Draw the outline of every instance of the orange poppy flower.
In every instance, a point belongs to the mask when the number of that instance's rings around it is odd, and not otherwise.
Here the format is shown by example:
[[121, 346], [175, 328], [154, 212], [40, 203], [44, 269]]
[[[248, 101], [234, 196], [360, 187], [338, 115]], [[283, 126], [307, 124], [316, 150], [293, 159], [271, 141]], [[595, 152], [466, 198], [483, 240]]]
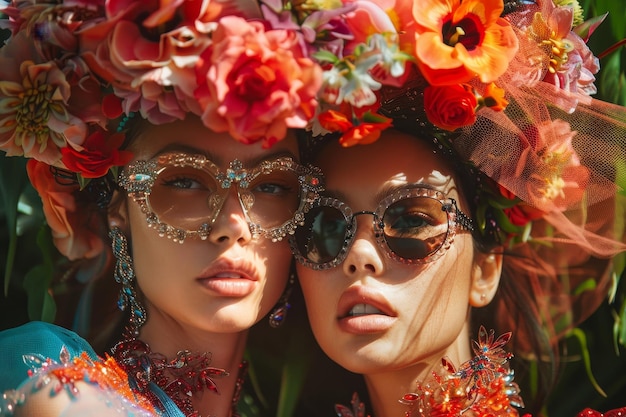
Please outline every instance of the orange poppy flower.
[[417, 24], [415, 52], [421, 72], [430, 84], [435, 85], [455, 84], [466, 82], [477, 76], [484, 83], [489, 83], [495, 80], [506, 71], [518, 48], [517, 38], [509, 22], [500, 17], [503, 10], [503, 0], [424, 0], [413, 4], [413, 16]]

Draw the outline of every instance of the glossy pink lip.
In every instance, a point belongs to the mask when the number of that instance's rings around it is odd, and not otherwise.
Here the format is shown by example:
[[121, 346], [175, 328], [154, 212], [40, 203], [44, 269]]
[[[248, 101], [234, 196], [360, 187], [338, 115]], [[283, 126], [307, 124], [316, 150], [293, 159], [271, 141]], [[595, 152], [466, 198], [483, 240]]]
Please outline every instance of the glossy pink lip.
[[242, 297], [247, 295], [253, 291], [259, 280], [258, 271], [248, 263], [240, 260], [233, 260], [224, 258], [220, 258], [213, 262], [209, 267], [202, 271], [197, 280], [206, 289], [218, 296], [231, 297]]
[[372, 306], [381, 311], [383, 315], [395, 317], [396, 315], [393, 309], [389, 304], [385, 297], [380, 293], [365, 286], [354, 286], [347, 289], [340, 298], [338, 304], [338, 318], [342, 318], [347, 317], [349, 313], [355, 305], [362, 304], [367, 304]]
[[[365, 334], [380, 333], [389, 329], [396, 321], [397, 315], [384, 296], [380, 293], [364, 286], [354, 286], [345, 291], [340, 298], [338, 304], [338, 324], [341, 330], [353, 334]], [[373, 307], [380, 311], [380, 313], [355, 316], [350, 316], [349, 313], [357, 304], [365, 304]]]

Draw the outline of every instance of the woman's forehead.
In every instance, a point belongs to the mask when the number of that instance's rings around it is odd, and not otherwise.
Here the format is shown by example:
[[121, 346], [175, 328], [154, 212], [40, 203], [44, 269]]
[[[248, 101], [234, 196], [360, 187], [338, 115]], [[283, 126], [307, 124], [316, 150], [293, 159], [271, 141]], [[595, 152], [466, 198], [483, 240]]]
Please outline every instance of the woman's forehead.
[[325, 174], [327, 189], [331, 192], [336, 191], [344, 194], [352, 190], [362, 190], [369, 193], [375, 193], [384, 188], [400, 186], [407, 184], [422, 183], [432, 186], [438, 190], [448, 193], [455, 188], [453, 170], [448, 162], [440, 154], [434, 153], [432, 148], [428, 143], [410, 136], [398, 134], [384, 137], [372, 144], [343, 148], [337, 146], [329, 145], [321, 152], [317, 163]]
[[216, 133], [207, 128], [198, 120], [192, 118], [181, 121], [177, 121], [169, 124], [157, 126], [148, 125], [141, 131], [133, 142], [130, 148], [135, 155], [135, 159], [150, 159], [157, 155], [166, 151], [172, 151], [202, 154], [208, 157], [219, 165], [226, 164], [234, 159], [239, 159], [247, 166], [247, 162], [254, 163], [267, 156], [276, 155], [290, 155], [298, 160], [298, 146], [294, 133], [288, 133], [287, 137], [268, 148], [263, 147], [261, 141], [251, 144], [245, 144], [236, 140], [227, 133]]

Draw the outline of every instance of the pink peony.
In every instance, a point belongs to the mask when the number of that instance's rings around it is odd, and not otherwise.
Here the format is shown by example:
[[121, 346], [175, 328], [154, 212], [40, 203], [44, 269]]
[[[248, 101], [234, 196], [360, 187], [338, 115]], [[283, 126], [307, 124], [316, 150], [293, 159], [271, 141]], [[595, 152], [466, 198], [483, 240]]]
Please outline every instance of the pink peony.
[[196, 69], [199, 86], [195, 94], [203, 110], [202, 118], [205, 125], [216, 132], [228, 132], [236, 139], [244, 143], [250, 143], [262, 140], [267, 147], [284, 137], [288, 128], [303, 128], [313, 116], [317, 105], [316, 94], [321, 84], [321, 68], [310, 59], [303, 56], [295, 32], [283, 30], [266, 30], [261, 22], [248, 22], [241, 18], [231, 16], [221, 19], [213, 35], [213, 46], [204, 52]]
[[81, 32], [82, 52], [88, 62], [98, 74], [113, 85], [116, 95], [123, 99], [123, 108], [126, 113], [138, 111], [152, 123], [159, 124], [183, 118], [188, 111], [199, 114], [200, 110], [193, 96], [195, 85], [194, 66], [200, 54], [210, 43], [210, 37], [200, 31], [209, 30], [206, 13], [217, 14], [215, 7], [211, 8], [208, 2], [159, 2], [155, 1], [129, 2], [116, 0], [107, 2], [107, 19]]

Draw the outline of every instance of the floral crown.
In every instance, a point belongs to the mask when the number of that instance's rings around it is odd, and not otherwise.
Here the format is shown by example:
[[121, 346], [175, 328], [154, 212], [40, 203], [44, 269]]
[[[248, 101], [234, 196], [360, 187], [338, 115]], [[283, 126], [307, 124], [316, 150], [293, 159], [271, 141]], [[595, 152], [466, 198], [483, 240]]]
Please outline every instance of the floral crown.
[[[123, 149], [125, 127], [131, 118], [141, 118], [158, 125], [196, 114], [211, 131], [226, 132], [242, 143], [262, 142], [267, 148], [284, 138], [288, 129], [309, 129], [315, 137], [337, 132], [343, 146], [372, 143], [382, 132], [404, 118], [408, 125], [435, 138], [439, 147], [450, 149], [485, 175], [476, 216], [480, 230], [496, 230], [503, 243], [539, 242], [546, 247], [564, 243], [594, 256], [610, 256], [625, 250], [621, 230], [614, 229], [619, 185], [625, 183], [623, 165], [626, 136], [626, 110], [591, 98], [598, 62], [585, 43], [603, 17], [583, 22], [576, 0], [301, 0], [194, 0], [173, 2], [105, 0], [71, 0], [42, 2], [15, 0], [3, 7], [2, 27], [11, 31], [9, 40], [0, 50], [0, 150], [32, 159], [28, 166], [31, 181], [44, 198], [44, 211], [61, 252], [71, 258], [93, 257], [103, 250], [74, 201], [50, 177], [49, 165], [73, 172], [81, 186], [129, 162], [133, 155]], [[86, 230], [79, 237], [77, 223]]]
[[[317, 136], [339, 131], [343, 146], [370, 143], [397, 120], [397, 114], [386, 105], [385, 95], [391, 90], [402, 96], [411, 80], [422, 79], [413, 121], [441, 137], [445, 131], [464, 132], [499, 112], [515, 122], [506, 112], [507, 106], [533, 87], [551, 85], [563, 92], [559, 103], [548, 90], [550, 101], [563, 108], [595, 92], [594, 75], [599, 69], [598, 61], [584, 44], [602, 18], [582, 23], [577, 2], [530, 1], [352, 0], [286, 2], [273, 0], [187, 1], [183, 2], [78, 0], [43, 3], [16, 0], [5, 7], [2, 26], [11, 30], [9, 42], [0, 50], [1, 91], [0, 148], [10, 155], [21, 155], [75, 172], [82, 184], [130, 161], [130, 153], [120, 149], [125, 139], [118, 127], [136, 114], [155, 124], [167, 123], [191, 113], [199, 115], [206, 126], [215, 132], [226, 132], [243, 143], [263, 142], [268, 147], [285, 137], [288, 128], [308, 128]], [[546, 199], [561, 200], [587, 181], [582, 171], [564, 184], [563, 173], [580, 165], [566, 124], [555, 121], [551, 126], [539, 126], [540, 121], [521, 116], [527, 124], [546, 130], [561, 130], [552, 143], [540, 143], [551, 150], [554, 175], [536, 186]], [[503, 186], [497, 205], [509, 204], [499, 222], [508, 235], [524, 236], [523, 225], [536, 216], [538, 211], [519, 204], [519, 187]], [[123, 116], [121, 124], [110, 122]], [[467, 157], [481, 169], [480, 162]]]

